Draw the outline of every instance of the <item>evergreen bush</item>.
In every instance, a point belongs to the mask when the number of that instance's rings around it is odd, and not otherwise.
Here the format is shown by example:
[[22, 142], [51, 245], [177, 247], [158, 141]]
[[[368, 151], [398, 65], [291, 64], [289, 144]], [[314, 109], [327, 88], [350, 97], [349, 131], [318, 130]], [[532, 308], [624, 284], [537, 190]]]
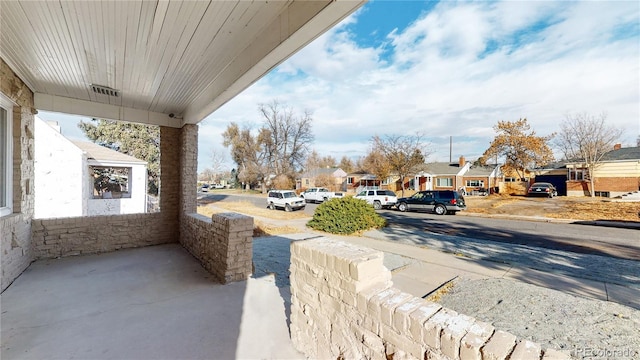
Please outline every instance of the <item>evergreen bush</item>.
[[335, 198], [325, 202], [318, 206], [314, 213], [313, 218], [306, 224], [311, 228], [335, 234], [351, 234], [375, 228], [380, 228], [386, 226], [386, 220], [376, 213], [372, 206], [363, 200], [352, 197], [346, 197], [342, 198]]

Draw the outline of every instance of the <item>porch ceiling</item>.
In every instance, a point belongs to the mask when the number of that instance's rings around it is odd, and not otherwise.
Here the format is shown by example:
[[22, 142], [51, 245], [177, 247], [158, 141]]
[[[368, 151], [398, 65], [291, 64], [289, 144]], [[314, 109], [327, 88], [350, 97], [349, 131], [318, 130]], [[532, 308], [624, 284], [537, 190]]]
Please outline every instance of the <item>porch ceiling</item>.
[[[22, 0], [18, 1], [0, 1], [0, 56], [35, 93], [36, 109], [176, 127], [189, 123], [197, 123], [265, 74], [271, 69], [363, 4], [365, 0], [351, 1], [318, 0], [258, 1], [235, 0], [223, 1], [86, 1]], [[91, 85], [101, 85], [117, 90], [117, 97], [94, 92]]]

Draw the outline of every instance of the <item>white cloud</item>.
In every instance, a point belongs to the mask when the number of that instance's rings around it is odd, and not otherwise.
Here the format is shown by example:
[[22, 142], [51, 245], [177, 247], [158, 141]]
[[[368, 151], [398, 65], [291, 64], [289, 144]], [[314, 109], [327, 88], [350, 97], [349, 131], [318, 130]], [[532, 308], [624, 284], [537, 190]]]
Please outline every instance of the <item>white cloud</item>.
[[[367, 11], [361, 11], [342, 24], [325, 34], [215, 113], [201, 125], [209, 141], [231, 121], [259, 123], [257, 104], [276, 98], [299, 110], [313, 110], [315, 140], [314, 146], [320, 153], [339, 157], [365, 154], [372, 135], [405, 134], [420, 131], [431, 137], [436, 151], [429, 160], [449, 160], [449, 136], [454, 136], [454, 156], [476, 157], [485, 150], [494, 134], [492, 127], [499, 120], [515, 120], [525, 116], [538, 134], [545, 135], [557, 131], [559, 123], [567, 113], [586, 112], [597, 114], [607, 111], [609, 123], [625, 129], [624, 143], [633, 145], [640, 130], [640, 49], [637, 23], [640, 16], [637, 4], [632, 2], [532, 2], [466, 3], [442, 2], [413, 22], [388, 34], [388, 43], [375, 47], [362, 47], [351, 30], [359, 16], [367, 16]], [[626, 25], [636, 30], [621, 37], [620, 26]], [[392, 54], [383, 57], [383, 48]]]

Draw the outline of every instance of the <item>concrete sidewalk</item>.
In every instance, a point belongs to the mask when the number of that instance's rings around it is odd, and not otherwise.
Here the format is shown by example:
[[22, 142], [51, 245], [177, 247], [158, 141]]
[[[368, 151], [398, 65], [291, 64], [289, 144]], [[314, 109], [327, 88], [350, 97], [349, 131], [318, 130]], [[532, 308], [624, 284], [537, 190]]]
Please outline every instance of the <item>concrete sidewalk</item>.
[[403, 291], [419, 297], [424, 297], [456, 278], [478, 279], [495, 278], [509, 279], [598, 300], [610, 301], [640, 309], [640, 262], [598, 255], [582, 254], [563, 251], [438, 234], [422, 233], [401, 228], [386, 228], [368, 231], [361, 236], [338, 236], [315, 231], [306, 227], [306, 220], [283, 221], [257, 217], [261, 221], [277, 225], [293, 226], [300, 230], [299, 234], [280, 236], [292, 239], [301, 239], [319, 236], [328, 236], [385, 252], [385, 265], [392, 271], [394, 285]]
[[[447, 253], [418, 246], [364, 236], [366, 237], [338, 237], [342, 240], [383, 251], [386, 257], [390, 255], [399, 255], [406, 258], [416, 260], [407, 265], [392, 269], [394, 285], [404, 291], [419, 297], [424, 297], [455, 278], [479, 279], [494, 278], [504, 278], [535, 285], [583, 297], [615, 302], [635, 308], [640, 310], [640, 288], [620, 285], [604, 281], [598, 281], [560, 273], [551, 270], [541, 271], [524, 266], [483, 260], [466, 256], [462, 254]], [[640, 271], [640, 263], [629, 261], [636, 264], [635, 271]], [[605, 263], [607, 259], [599, 259]]]

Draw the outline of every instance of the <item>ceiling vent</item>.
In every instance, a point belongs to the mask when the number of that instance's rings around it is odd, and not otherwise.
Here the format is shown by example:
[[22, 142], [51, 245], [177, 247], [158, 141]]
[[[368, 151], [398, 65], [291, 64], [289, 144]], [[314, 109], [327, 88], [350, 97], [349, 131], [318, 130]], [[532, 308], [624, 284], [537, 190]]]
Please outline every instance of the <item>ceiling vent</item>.
[[91, 88], [93, 92], [98, 94], [105, 95], [113, 97], [118, 97], [120, 96], [120, 92], [118, 90], [105, 86], [93, 84], [90, 84]]

